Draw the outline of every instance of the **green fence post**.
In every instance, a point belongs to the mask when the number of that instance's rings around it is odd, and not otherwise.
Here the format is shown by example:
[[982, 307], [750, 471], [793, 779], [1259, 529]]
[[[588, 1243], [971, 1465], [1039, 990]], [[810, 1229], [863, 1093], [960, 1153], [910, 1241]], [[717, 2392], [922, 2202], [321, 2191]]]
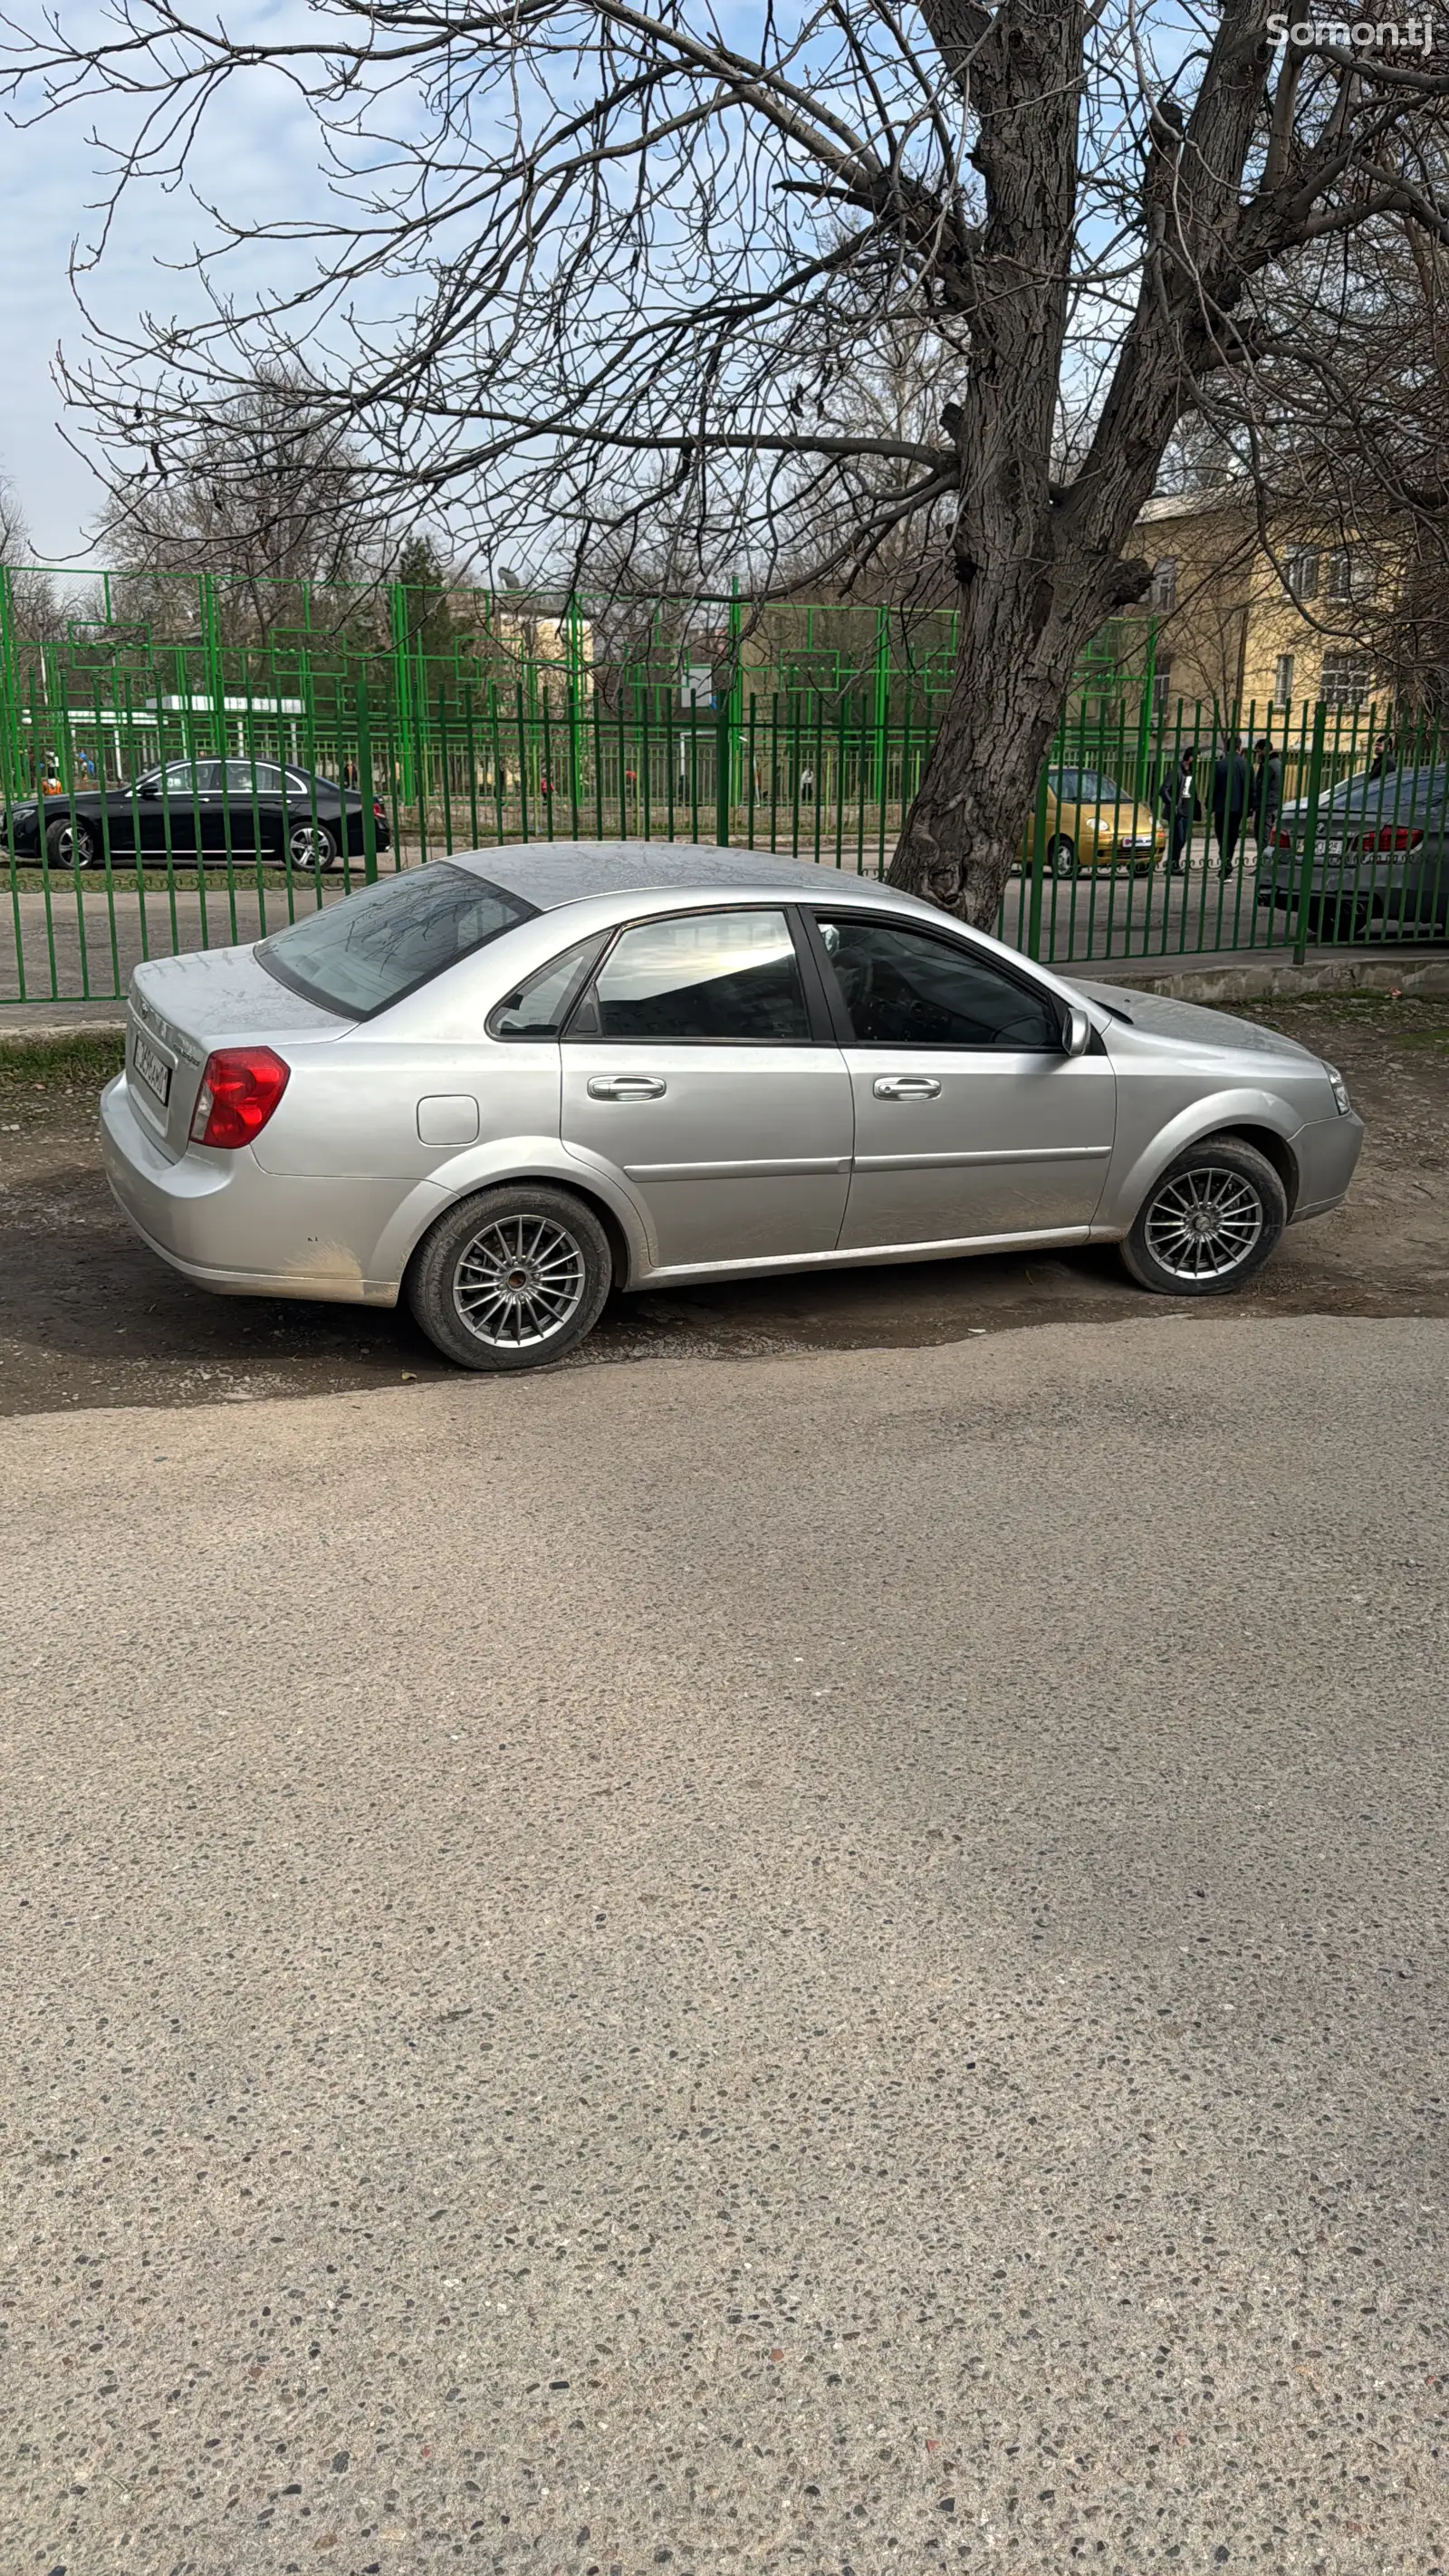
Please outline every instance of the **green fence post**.
[[585, 664], [582, 635], [582, 624], [577, 598], [571, 589], [568, 597], [564, 624], [571, 804], [574, 836], [578, 838], [578, 783], [581, 754], [579, 707], [583, 693]]
[[363, 871], [365, 883], [376, 883], [378, 875], [371, 733], [365, 668], [359, 665], [356, 689], [356, 715], [358, 783], [362, 807]]
[[888, 753], [888, 729], [890, 682], [889, 610], [882, 606], [877, 609], [873, 679], [873, 788], [882, 805], [885, 801]]
[[415, 754], [412, 657], [408, 629], [408, 597], [406, 587], [395, 581], [389, 585], [391, 641], [392, 687], [397, 742], [402, 758], [401, 800], [404, 805], [412, 803], [416, 782], [412, 771]]
[[1316, 703], [1309, 761], [1307, 811], [1298, 875], [1298, 909], [1293, 963], [1300, 965], [1304, 962], [1308, 937], [1309, 893], [1316, 850], [1327, 713], [1326, 703], [1321, 699]]
[[731, 730], [729, 693], [725, 697], [716, 714], [716, 843], [722, 847], [729, 847], [731, 814]]
[[9, 570], [0, 566], [0, 721], [3, 725], [3, 743], [0, 747], [0, 761], [3, 765], [3, 791], [7, 808], [13, 796], [26, 794], [26, 784], [21, 753], [21, 695], [14, 623], [12, 578]]
[[[201, 578], [201, 592], [206, 695], [210, 711], [212, 739], [211, 749], [224, 761], [228, 750], [225, 671], [215, 578], [204, 574]], [[197, 847], [201, 843], [198, 826]]]
[[1046, 815], [1048, 787], [1048, 765], [1044, 762], [1040, 770], [1033, 828], [1033, 844], [1030, 863], [1030, 884], [1026, 952], [1033, 959], [1040, 959], [1045, 850], [1047, 832]]

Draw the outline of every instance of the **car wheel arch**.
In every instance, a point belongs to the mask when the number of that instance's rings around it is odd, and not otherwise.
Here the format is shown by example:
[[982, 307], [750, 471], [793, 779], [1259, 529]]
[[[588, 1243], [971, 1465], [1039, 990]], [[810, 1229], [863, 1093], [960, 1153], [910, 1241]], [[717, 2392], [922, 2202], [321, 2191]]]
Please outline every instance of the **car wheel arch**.
[[480, 1168], [476, 1157], [469, 1157], [469, 1168], [439, 1175], [409, 1193], [387, 1233], [385, 1267], [401, 1284], [434, 1227], [459, 1203], [485, 1189], [524, 1186], [532, 1181], [551, 1190], [568, 1192], [587, 1205], [604, 1229], [614, 1266], [615, 1286], [626, 1288], [652, 1268], [652, 1249], [644, 1234], [638, 1210], [631, 1209], [627, 1217], [604, 1186], [591, 1186], [591, 1176], [580, 1178], [577, 1165], [565, 1167], [542, 1157]]
[[1281, 1104], [1265, 1093], [1238, 1093], [1193, 1102], [1149, 1138], [1128, 1170], [1110, 1182], [1094, 1221], [1094, 1233], [1109, 1238], [1128, 1233], [1145, 1198], [1163, 1174], [1182, 1153], [1212, 1139], [1238, 1138], [1264, 1155], [1283, 1182], [1292, 1217], [1299, 1184], [1298, 1164], [1288, 1139], [1300, 1121], [1287, 1125]]
[[1284, 1187], [1291, 1223], [1299, 1192], [1300, 1178], [1298, 1160], [1286, 1138], [1277, 1129], [1245, 1120], [1235, 1120], [1228, 1125], [1213, 1127], [1196, 1142], [1223, 1141], [1239, 1141], [1256, 1149], [1273, 1167]]

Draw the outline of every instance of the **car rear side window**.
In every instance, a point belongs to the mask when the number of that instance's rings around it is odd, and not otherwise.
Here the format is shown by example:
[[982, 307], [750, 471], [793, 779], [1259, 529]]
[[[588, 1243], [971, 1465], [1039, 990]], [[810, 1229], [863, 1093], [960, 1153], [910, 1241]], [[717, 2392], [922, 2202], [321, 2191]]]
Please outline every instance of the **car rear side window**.
[[1062, 1042], [1061, 1020], [1050, 1001], [964, 947], [915, 930], [860, 919], [824, 917], [818, 922], [857, 1044], [1059, 1052]]
[[809, 1019], [792, 935], [784, 911], [760, 909], [689, 914], [637, 924], [622, 933], [599, 971], [591, 999], [597, 1010], [597, 1034], [606, 1039], [762, 1044], [804, 1044], [810, 1037]]
[[448, 862], [435, 862], [325, 907], [261, 943], [253, 954], [282, 984], [324, 1008], [355, 1019], [372, 1016], [538, 912], [536, 906]]
[[608, 934], [601, 933], [571, 948], [528, 977], [495, 1006], [486, 1023], [489, 1034], [495, 1038], [547, 1040], [558, 1036], [582, 987], [605, 944]]

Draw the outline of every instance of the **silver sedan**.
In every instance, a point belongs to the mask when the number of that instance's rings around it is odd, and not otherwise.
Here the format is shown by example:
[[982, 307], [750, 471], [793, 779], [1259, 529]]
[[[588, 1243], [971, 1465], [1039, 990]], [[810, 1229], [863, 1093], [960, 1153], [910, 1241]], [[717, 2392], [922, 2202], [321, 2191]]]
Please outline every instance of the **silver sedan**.
[[440, 860], [328, 905], [256, 945], [148, 962], [132, 977], [125, 1070], [101, 1100], [105, 1164], [120, 1205], [151, 1248], [195, 1281], [223, 1292], [409, 1306], [439, 1350], [473, 1369], [519, 1369], [560, 1358], [590, 1330], [610, 1293], [722, 1277], [1113, 1241], [1144, 1288], [1196, 1298], [1238, 1288], [1270, 1256], [1286, 1225], [1339, 1204], [1357, 1162], [1363, 1133], [1339, 1073], [1284, 1037], [1200, 1008], [1095, 984], [1072, 985], [915, 898], [803, 863], [695, 847], [554, 842]]

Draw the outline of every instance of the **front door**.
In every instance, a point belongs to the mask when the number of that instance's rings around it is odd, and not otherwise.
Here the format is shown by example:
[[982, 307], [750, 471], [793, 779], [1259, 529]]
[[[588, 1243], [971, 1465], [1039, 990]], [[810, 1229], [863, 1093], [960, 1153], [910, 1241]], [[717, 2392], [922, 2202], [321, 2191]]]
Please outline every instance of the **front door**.
[[1115, 1129], [1115, 1077], [1106, 1054], [1066, 1055], [1061, 1007], [1048, 991], [964, 939], [866, 916], [821, 911], [815, 918], [839, 1002], [854, 1101], [854, 1164], [841, 1248], [938, 1243], [1086, 1230], [1102, 1195]]
[[851, 1083], [838, 1045], [812, 1018], [790, 922], [782, 908], [717, 908], [642, 921], [624, 929], [605, 957], [563, 1040], [562, 1137], [568, 1149], [619, 1180], [645, 1212], [659, 1269], [778, 1259], [834, 1249], [846, 1203], [852, 1135]]
[[219, 849], [229, 845], [234, 858], [250, 858], [269, 844], [268, 813], [281, 797], [281, 771], [277, 764], [246, 758], [232, 758], [224, 766], [225, 790], [219, 802]]

